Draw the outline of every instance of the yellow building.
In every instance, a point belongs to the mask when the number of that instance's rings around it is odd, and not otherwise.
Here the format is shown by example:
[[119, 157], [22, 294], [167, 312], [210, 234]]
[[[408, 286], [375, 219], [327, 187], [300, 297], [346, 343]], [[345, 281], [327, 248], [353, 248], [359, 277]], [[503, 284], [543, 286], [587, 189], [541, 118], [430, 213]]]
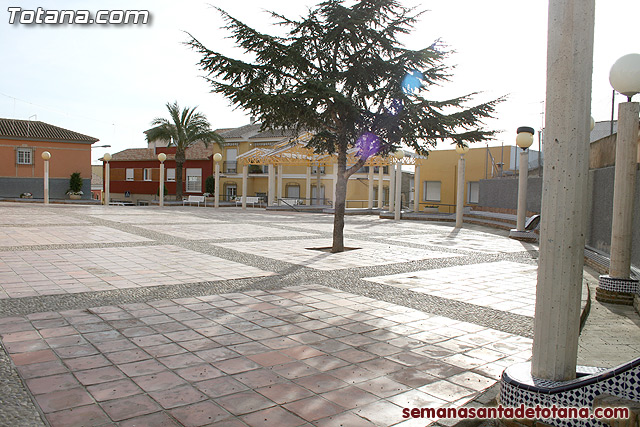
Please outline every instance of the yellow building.
[[[254, 123], [242, 127], [220, 132], [225, 140], [220, 167], [221, 174], [220, 181], [221, 201], [228, 201], [241, 198], [245, 184], [247, 197], [259, 197], [268, 200], [268, 204], [332, 205], [335, 199], [335, 186], [337, 169], [335, 156], [317, 155], [304, 147], [304, 136], [296, 140], [290, 131], [268, 130], [260, 133], [260, 125]], [[389, 175], [389, 159], [376, 156], [369, 161], [366, 166], [350, 177], [347, 189], [347, 208], [373, 208], [388, 204], [390, 183], [396, 177]], [[404, 163], [410, 164], [413, 158], [408, 156]], [[383, 188], [382, 195], [377, 194], [379, 187]], [[242, 178], [246, 172], [246, 185]]]
[[[458, 162], [460, 155], [454, 150], [431, 151], [427, 159], [422, 161], [416, 172], [419, 176], [419, 195], [418, 195], [420, 211], [437, 207], [439, 212], [448, 213], [455, 212], [457, 193]], [[515, 175], [518, 168], [519, 154], [520, 148], [513, 146], [493, 147], [472, 148], [464, 155], [465, 163], [465, 171], [464, 200], [465, 206], [473, 206], [478, 203], [479, 195], [479, 180], [504, 176]], [[529, 169], [536, 168], [538, 160], [538, 151], [529, 150]]]

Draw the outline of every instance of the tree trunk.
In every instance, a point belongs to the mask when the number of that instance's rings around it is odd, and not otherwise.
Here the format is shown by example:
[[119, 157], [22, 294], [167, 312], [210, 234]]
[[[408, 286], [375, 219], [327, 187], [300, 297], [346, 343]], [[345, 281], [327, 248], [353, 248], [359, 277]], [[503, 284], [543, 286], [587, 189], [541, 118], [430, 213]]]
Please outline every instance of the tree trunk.
[[338, 169], [336, 187], [334, 190], [336, 193], [334, 211], [334, 221], [332, 253], [343, 252], [344, 250], [344, 219], [346, 203], [346, 194], [348, 178], [345, 173], [346, 169], [346, 143], [344, 145], [339, 143], [338, 154], [338, 160], [337, 165]]
[[184, 152], [177, 152], [175, 157], [176, 165], [176, 201], [182, 201], [183, 193], [183, 178], [182, 180], [183, 172], [182, 174], [183, 169], [183, 165], [185, 158]]

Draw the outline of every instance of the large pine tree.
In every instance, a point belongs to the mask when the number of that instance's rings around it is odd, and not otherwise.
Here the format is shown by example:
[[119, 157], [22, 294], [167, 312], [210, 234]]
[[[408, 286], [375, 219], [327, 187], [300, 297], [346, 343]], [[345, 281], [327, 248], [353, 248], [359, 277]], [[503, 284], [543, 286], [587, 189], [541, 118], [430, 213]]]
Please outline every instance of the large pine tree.
[[[384, 155], [396, 150], [402, 143], [423, 154], [440, 141], [447, 140], [460, 146], [490, 138], [495, 133], [481, 128], [481, 120], [490, 117], [500, 99], [470, 107], [464, 107], [473, 94], [446, 100], [430, 101], [423, 97], [431, 85], [443, 83], [450, 77], [449, 68], [442, 63], [447, 54], [437, 42], [418, 50], [406, 49], [397, 38], [411, 32], [420, 13], [404, 7], [397, 0], [364, 0], [360, 1], [328, 0], [311, 9], [305, 17], [295, 20], [270, 11], [277, 24], [287, 29], [285, 37], [260, 33], [223, 11], [219, 10], [238, 46], [255, 58], [250, 62], [232, 58], [208, 49], [192, 35], [187, 44], [203, 55], [200, 65], [212, 87], [212, 92], [222, 94], [237, 106], [247, 110], [262, 123], [263, 128], [288, 128], [310, 131], [315, 135], [307, 144], [317, 152], [337, 154], [336, 200], [332, 252], [344, 251], [343, 234], [347, 179], [361, 168], [369, 156], [377, 154]], [[357, 146], [359, 155], [358, 163], [347, 167], [347, 150]]]

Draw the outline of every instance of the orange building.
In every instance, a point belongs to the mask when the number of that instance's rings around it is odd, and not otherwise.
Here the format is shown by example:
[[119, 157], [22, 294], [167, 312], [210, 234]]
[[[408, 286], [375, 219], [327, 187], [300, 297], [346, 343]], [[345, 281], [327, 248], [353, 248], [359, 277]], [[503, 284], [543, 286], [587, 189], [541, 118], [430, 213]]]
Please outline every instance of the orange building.
[[19, 120], [0, 118], [0, 198], [16, 198], [25, 193], [30, 193], [36, 198], [44, 198], [44, 161], [41, 156], [45, 150], [52, 154], [49, 164], [50, 199], [64, 199], [69, 186], [70, 175], [75, 172], [79, 172], [83, 180], [83, 199], [91, 199], [91, 147], [98, 139], [39, 121]]

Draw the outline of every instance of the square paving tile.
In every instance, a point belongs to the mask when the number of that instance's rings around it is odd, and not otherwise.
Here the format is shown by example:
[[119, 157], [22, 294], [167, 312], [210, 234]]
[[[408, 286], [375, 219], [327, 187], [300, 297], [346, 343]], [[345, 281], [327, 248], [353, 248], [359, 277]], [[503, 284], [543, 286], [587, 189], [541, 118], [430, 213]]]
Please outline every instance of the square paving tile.
[[[211, 281], [267, 276], [273, 273], [231, 261], [170, 245], [118, 247], [87, 249], [62, 249], [27, 251], [0, 252], [0, 273], [3, 280], [0, 280], [0, 298], [20, 297], [121, 289], [196, 282]], [[29, 271], [38, 277], [27, 277], [23, 272], [24, 265], [31, 265]], [[158, 267], [157, 259], [172, 259], [171, 263]]]
[[[271, 291], [253, 291], [116, 306], [92, 307], [86, 312], [41, 313], [22, 318], [0, 319], [0, 328], [6, 346], [16, 346], [10, 355], [44, 413], [58, 422], [65, 411], [83, 407], [88, 419], [102, 422], [106, 417], [123, 425], [174, 425], [208, 425], [219, 422], [258, 425], [266, 419], [286, 425], [353, 423], [349, 425], [391, 425], [403, 421], [399, 409], [407, 404], [457, 405], [495, 383], [496, 376], [491, 374], [528, 355], [531, 340], [321, 286], [306, 285]], [[277, 337], [266, 334], [256, 342], [244, 335], [249, 331], [272, 331]], [[174, 325], [159, 332], [152, 328], [159, 325]], [[468, 372], [467, 362], [477, 366], [476, 373]], [[181, 321], [168, 316], [187, 314]]]
[[[493, 262], [452, 267], [375, 277], [370, 277], [365, 280], [463, 302], [532, 317], [534, 313], [537, 278], [537, 266], [507, 261]], [[495, 287], [495, 277], [500, 277], [500, 287]]]

